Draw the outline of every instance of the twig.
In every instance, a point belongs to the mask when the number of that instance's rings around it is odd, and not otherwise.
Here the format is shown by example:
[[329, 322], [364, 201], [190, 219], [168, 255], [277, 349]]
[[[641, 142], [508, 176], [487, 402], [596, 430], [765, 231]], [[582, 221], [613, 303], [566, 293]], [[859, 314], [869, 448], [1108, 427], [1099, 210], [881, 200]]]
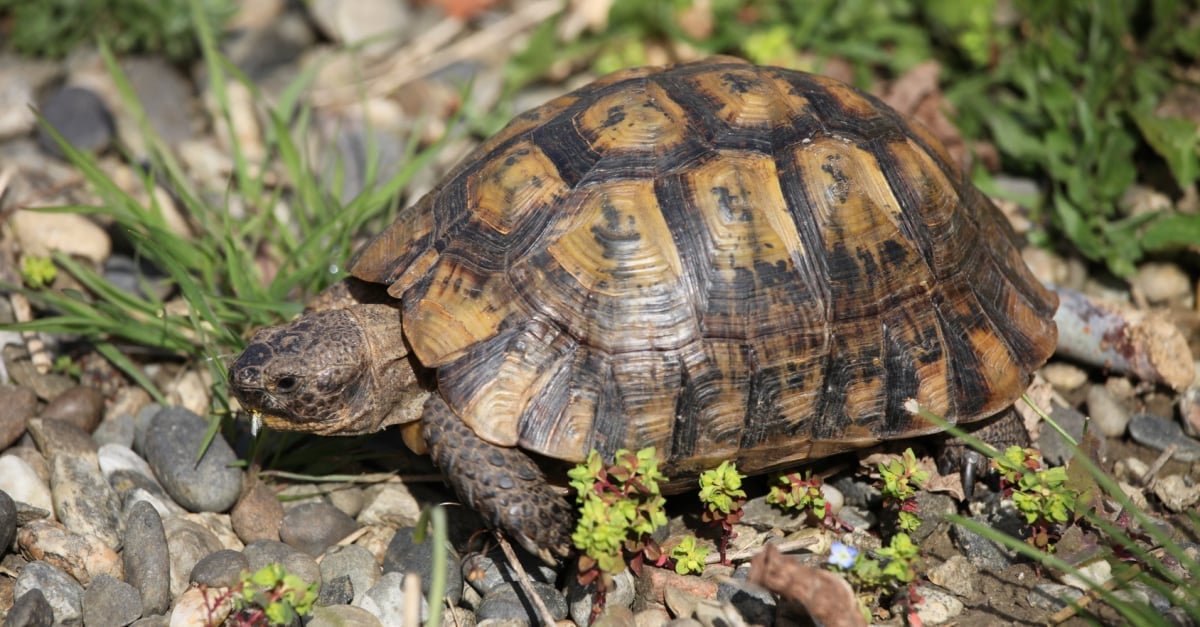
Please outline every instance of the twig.
[[284, 471], [270, 470], [261, 470], [259, 475], [316, 483], [376, 484], [381, 483], [417, 483], [439, 482], [444, 480], [442, 475], [432, 474], [410, 475], [400, 475], [393, 473], [370, 473], [358, 475], [343, 475], [339, 474], [318, 476]]
[[1091, 601], [1100, 597], [1100, 590], [1111, 591], [1118, 585], [1128, 581], [1140, 573], [1140, 565], [1135, 565], [1120, 578], [1112, 578], [1097, 588], [1093, 588], [1073, 603], [1053, 614], [1050, 619], [1050, 623], [1055, 625], [1060, 624], [1075, 616], [1078, 611], [1085, 608]]
[[502, 532], [495, 530], [494, 534], [502, 550], [516, 574], [517, 580], [537, 610], [544, 625], [550, 626], [555, 625], [556, 621], [553, 616], [536, 590], [510, 544]]
[[1153, 485], [1157, 478], [1157, 474], [1170, 459], [1174, 453], [1178, 448], [1178, 444], [1169, 444], [1162, 452], [1142, 477], [1139, 478], [1140, 484], [1148, 489], [1152, 489]]
[[[818, 538], [810, 536], [769, 544], [782, 553], [786, 553], [818, 543]], [[727, 553], [728, 562], [741, 561], [752, 559], [756, 556], [764, 551], [766, 544], [754, 547], [747, 548], [734, 552]], [[716, 564], [720, 563], [720, 556], [714, 555], [710, 555], [705, 562], [707, 564]]]

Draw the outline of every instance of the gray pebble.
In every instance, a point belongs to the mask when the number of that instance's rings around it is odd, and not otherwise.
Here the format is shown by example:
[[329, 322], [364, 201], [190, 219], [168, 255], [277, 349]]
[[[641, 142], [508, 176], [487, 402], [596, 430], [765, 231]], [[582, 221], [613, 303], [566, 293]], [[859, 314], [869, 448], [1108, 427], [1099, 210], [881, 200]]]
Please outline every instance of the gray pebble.
[[137, 589], [127, 583], [108, 575], [99, 575], [93, 579], [83, 596], [83, 620], [85, 627], [123, 627], [130, 624], [142, 616], [142, 603]]
[[130, 627], [170, 627], [170, 615], [156, 615], [142, 618], [132, 623]]
[[315, 605], [327, 606], [334, 605], [348, 605], [355, 600], [355, 589], [349, 575], [339, 575], [332, 577], [323, 575], [321, 584]]
[[6, 409], [0, 413], [0, 451], [6, 449], [17, 441], [26, 431], [26, 423], [35, 413], [37, 405], [37, 396], [33, 391], [27, 388], [8, 384], [0, 384], [0, 406]]
[[187, 590], [190, 584], [189, 577], [196, 564], [204, 557], [224, 548], [215, 534], [207, 528], [189, 519], [177, 516], [164, 519], [163, 523], [170, 559], [170, 583], [172, 597], [176, 598]]
[[381, 576], [381, 569], [370, 550], [358, 545], [349, 545], [341, 547], [335, 547], [326, 552], [320, 563], [322, 586], [321, 593], [324, 597], [326, 585], [344, 578], [349, 587], [350, 598], [342, 601], [343, 604], [348, 604], [374, 586]]
[[103, 277], [116, 288], [139, 298], [150, 296], [159, 299], [167, 299], [175, 286], [166, 274], [144, 258], [137, 260], [125, 254], [115, 253], [105, 260], [103, 271]]
[[1027, 593], [1027, 600], [1031, 606], [1042, 610], [1054, 612], [1067, 606], [1068, 602], [1077, 600], [1083, 596], [1084, 592], [1076, 588], [1062, 584], [1050, 583], [1040, 583]]
[[17, 510], [16, 505], [11, 497], [5, 491], [0, 491], [0, 556], [6, 553], [16, 537], [17, 523]]
[[[1073, 452], [1068, 443], [1056, 429], [1047, 426], [1041, 430], [1038, 447], [1046, 461], [1050, 464], [1056, 466], [1062, 465], [1073, 456]], [[1081, 441], [1087, 421], [1087, 417], [1076, 409], [1059, 406], [1054, 406], [1050, 413], [1050, 417], [1068, 434], [1077, 442]]]
[[1100, 384], [1094, 384], [1089, 386], [1086, 398], [1088, 413], [1097, 431], [1108, 437], [1120, 437], [1124, 435], [1131, 417], [1128, 410], [1112, 393], [1107, 386]]
[[65, 391], [50, 401], [40, 414], [41, 418], [49, 420], [59, 420], [70, 423], [86, 432], [91, 433], [98, 425], [104, 409], [104, 398], [100, 391], [94, 388], [85, 386], [75, 386]]
[[320, 567], [314, 558], [289, 546], [283, 542], [264, 540], [250, 543], [245, 546], [243, 552], [249, 563], [251, 574], [269, 564], [276, 563], [282, 565], [288, 573], [296, 576], [308, 584], [319, 583], [321, 579]]
[[[577, 577], [573, 572], [568, 578], [567, 598], [570, 616], [578, 625], [586, 625], [594, 603], [595, 585], [582, 586], [579, 582]], [[605, 602], [606, 607], [624, 607], [628, 608], [632, 606], [636, 595], [636, 581], [630, 569], [625, 569], [613, 577], [613, 588], [607, 592]], [[508, 584], [519, 586], [516, 582]]]
[[[417, 543], [413, 540], [415, 529], [411, 527], [404, 527], [397, 530], [386, 550], [382, 565], [384, 572], [415, 573], [421, 577], [423, 594], [428, 594], [433, 570], [433, 539], [431, 533], [426, 535], [423, 543]], [[452, 547], [447, 547], [448, 570], [445, 591], [446, 596], [450, 601], [450, 605], [456, 605], [461, 599], [464, 585], [459, 557]]]
[[916, 587], [916, 593], [924, 600], [914, 609], [924, 625], [936, 625], [949, 622], [962, 613], [965, 605], [951, 594], [935, 586], [926, 584]]
[[156, 403], [150, 403], [138, 410], [134, 417], [134, 438], [133, 449], [140, 454], [145, 455], [145, 442], [146, 436], [155, 418], [159, 412], [163, 411], [163, 407]]
[[309, 502], [297, 506], [285, 512], [279, 527], [280, 540], [314, 557], [318, 557], [328, 548], [358, 529], [358, 524], [354, 519], [327, 502]]
[[[41, 105], [41, 112], [47, 123], [55, 129], [67, 143], [80, 150], [92, 152], [100, 152], [107, 148], [112, 140], [115, 130], [113, 118], [105, 103], [96, 93], [81, 87], [66, 85], [52, 92]], [[66, 156], [49, 131], [39, 124], [38, 143], [48, 153], [61, 158]]]
[[[463, 577], [475, 590], [481, 594], [502, 583], [510, 583], [518, 580], [515, 571], [501, 550], [498, 548], [487, 554], [472, 553], [465, 557], [462, 564]], [[550, 583], [554, 583], [558, 575], [556, 570], [525, 551], [517, 553], [523, 568], [532, 580]]]
[[920, 544], [942, 527], [946, 516], [957, 514], [958, 508], [956, 501], [950, 495], [921, 491], [916, 494], [917, 511], [920, 512], [921, 525], [909, 534], [914, 543]]
[[53, 511], [53, 501], [47, 478], [43, 479], [35, 469], [24, 458], [14, 454], [18, 450], [28, 450], [23, 447], [18, 447], [5, 454], [0, 456], [0, 491], [6, 492], [14, 500], [49, 511]]
[[[522, 587], [502, 584], [485, 593], [476, 614], [479, 621], [494, 619], [519, 619], [534, 622], [538, 614]], [[566, 598], [554, 586], [540, 582], [532, 582], [533, 587], [556, 621], [567, 617], [568, 609]]]
[[744, 513], [742, 523], [760, 530], [778, 529], [786, 534], [808, 527], [808, 517], [806, 512], [787, 511], [766, 502], [766, 494], [748, 500], [743, 507]]
[[27, 564], [20, 571], [13, 586], [13, 598], [19, 598], [32, 590], [40, 590], [53, 611], [55, 624], [70, 624], [79, 622], [82, 617], [82, 600], [84, 589], [79, 583], [64, 571], [44, 561], [35, 561]]
[[125, 546], [122, 556], [126, 581], [139, 591], [144, 613], [148, 615], [163, 614], [170, 608], [172, 599], [170, 587], [170, 559], [165, 529], [159, 514], [150, 504], [142, 502], [131, 506], [125, 518]]
[[[404, 625], [405, 610], [403, 588], [404, 572], [385, 572], [373, 587], [367, 590], [363, 596], [354, 604], [368, 611], [386, 625]], [[428, 611], [426, 595], [422, 595], [421, 600], [420, 620], [424, 623], [428, 618]]]
[[140, 101], [150, 125], [163, 140], [173, 146], [192, 137], [196, 126], [195, 115], [198, 109], [192, 83], [170, 63], [164, 59], [156, 57], [129, 57], [122, 60], [122, 67]]
[[[977, 569], [999, 572], [1010, 566], [1017, 555], [1003, 546], [960, 525], [956, 524], [951, 526], [951, 536], [957, 546]], [[990, 526], [989, 521], [976, 517], [971, 518], [985, 526]]]
[[346, 605], [334, 605], [330, 606], [318, 606], [314, 608], [310, 619], [307, 623], [307, 627], [384, 627], [379, 619], [363, 608]]
[[224, 549], [209, 554], [198, 561], [193, 568], [189, 578], [192, 583], [212, 587], [232, 587], [240, 581], [243, 572], [249, 570], [249, 563], [246, 557], [239, 551]]
[[51, 627], [54, 623], [54, 610], [41, 590], [35, 588], [17, 596], [14, 603], [8, 612], [3, 627]]
[[1178, 447], [1172, 457], [1176, 461], [1189, 463], [1200, 460], [1200, 442], [1187, 437], [1177, 422], [1151, 414], [1137, 413], [1131, 419], [1129, 425], [1129, 433], [1134, 441], [1157, 450], [1161, 451], [1173, 444]]
[[56, 516], [65, 527], [77, 533], [95, 536], [115, 550], [120, 549], [122, 540], [120, 528], [120, 500], [103, 476], [99, 466], [97, 448], [89, 434], [66, 422], [36, 418], [29, 421], [29, 429], [39, 447], [49, 458], [52, 496]]
[[135, 426], [133, 416], [129, 414], [118, 414], [102, 420], [92, 433], [93, 439], [102, 447], [110, 444], [122, 446], [128, 448], [132, 448], [134, 439]]
[[738, 611], [748, 624], [770, 625], [774, 620], [776, 609], [776, 600], [773, 594], [760, 587], [754, 586], [736, 585], [736, 583], [744, 584], [748, 581], [750, 570], [750, 564], [746, 563], [738, 567], [729, 580], [722, 579], [718, 584], [718, 601], [732, 605]]
[[173, 501], [155, 477], [149, 465], [131, 449], [117, 444], [107, 444], [100, 447], [98, 459], [102, 473], [119, 498], [126, 512], [135, 501], [146, 501], [154, 505], [159, 514], [164, 517], [184, 514], [185, 510]]
[[974, 595], [976, 590], [974, 583], [978, 578], [978, 569], [972, 564], [968, 558], [960, 554], [952, 555], [944, 562], [928, 569], [928, 577], [931, 582], [961, 597], [968, 598]]
[[181, 505], [193, 512], [223, 512], [233, 507], [240, 493], [242, 480], [240, 469], [232, 466], [238, 458], [220, 434], [214, 437], [197, 464], [196, 457], [203, 447], [207, 434], [207, 423], [199, 416], [186, 409], [172, 406], [159, 412], [148, 429], [144, 444], [144, 456], [167, 492]]
[[33, 390], [38, 398], [49, 401], [68, 389], [77, 385], [74, 380], [63, 374], [52, 372], [43, 374], [39, 372], [30, 360], [29, 354], [23, 345], [13, 344], [7, 344], [0, 351], [3, 357], [4, 365], [12, 381], [21, 386]]

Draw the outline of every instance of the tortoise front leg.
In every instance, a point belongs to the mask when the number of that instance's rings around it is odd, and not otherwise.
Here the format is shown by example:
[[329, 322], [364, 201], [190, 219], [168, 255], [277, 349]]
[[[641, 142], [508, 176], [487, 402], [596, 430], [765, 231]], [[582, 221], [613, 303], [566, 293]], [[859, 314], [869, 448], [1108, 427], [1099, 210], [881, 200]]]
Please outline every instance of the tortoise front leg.
[[526, 454], [519, 449], [494, 445], [477, 436], [453, 411], [439, 394], [433, 393], [425, 403], [422, 416], [424, 433], [432, 458], [465, 504], [480, 513], [489, 524], [515, 537], [526, 550], [550, 564], [556, 564], [556, 557], [566, 557], [570, 548], [570, 532], [574, 519], [572, 511], [565, 499], [551, 488], [541, 468]]
[[[966, 499], [971, 501], [976, 480], [987, 476], [991, 471], [991, 459], [974, 449], [958, 438], [947, 437], [937, 455], [939, 473], [945, 475], [957, 470], [962, 473], [962, 483]], [[1009, 407], [999, 414], [982, 422], [961, 426], [964, 430], [996, 449], [1002, 454], [1010, 446], [1030, 446], [1030, 441], [1022, 420], [1015, 408]]]

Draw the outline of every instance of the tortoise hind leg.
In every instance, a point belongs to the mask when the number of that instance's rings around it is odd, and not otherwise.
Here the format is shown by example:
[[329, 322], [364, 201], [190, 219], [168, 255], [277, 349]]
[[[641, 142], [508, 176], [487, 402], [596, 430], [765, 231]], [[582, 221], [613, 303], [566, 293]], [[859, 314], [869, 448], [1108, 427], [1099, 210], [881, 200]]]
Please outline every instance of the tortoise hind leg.
[[[976, 480], [987, 476], [991, 471], [989, 458], [957, 438], [948, 437], [941, 445], [937, 458], [939, 472], [944, 475], [957, 470], [962, 473], [962, 482], [966, 500], [971, 501]], [[996, 416], [977, 423], [961, 426], [970, 434], [995, 448], [1002, 454], [1008, 447], [1013, 445], [1025, 447], [1031, 444], [1020, 415], [1013, 407], [1009, 407]]]
[[569, 553], [573, 513], [566, 500], [552, 490], [541, 469], [529, 456], [519, 449], [494, 445], [480, 438], [454, 413], [439, 394], [434, 392], [426, 402], [422, 413], [424, 435], [434, 462], [449, 481], [464, 504], [479, 512], [490, 525], [515, 537], [526, 550], [552, 564]]

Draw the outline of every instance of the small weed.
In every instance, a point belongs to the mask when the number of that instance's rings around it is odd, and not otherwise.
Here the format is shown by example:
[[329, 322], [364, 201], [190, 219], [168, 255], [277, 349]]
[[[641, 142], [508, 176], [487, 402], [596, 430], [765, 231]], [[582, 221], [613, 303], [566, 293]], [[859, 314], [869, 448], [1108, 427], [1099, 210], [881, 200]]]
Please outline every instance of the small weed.
[[851, 584], [860, 595], [864, 608], [880, 596], [900, 589], [913, 583], [919, 575], [920, 558], [918, 548], [906, 533], [897, 533], [892, 538], [890, 544], [875, 551], [875, 556], [864, 556], [855, 548], [840, 542], [832, 543], [827, 562], [833, 569], [844, 573]]
[[898, 525], [905, 532], [915, 531], [921, 524], [915, 499], [919, 485], [929, 479], [929, 473], [920, 468], [916, 457], [911, 448], [904, 450], [901, 458], [879, 464], [878, 469], [882, 481], [881, 492], [885, 499], [885, 504], [895, 504], [898, 508]]
[[25, 256], [22, 261], [21, 277], [25, 285], [32, 289], [42, 289], [52, 284], [57, 277], [57, 268], [52, 259], [45, 257]]
[[820, 489], [823, 481], [818, 477], [813, 477], [810, 469], [802, 474], [798, 471], [789, 473], [781, 473], [775, 476], [770, 483], [770, 490], [766, 499], [769, 504], [776, 505], [785, 510], [806, 511], [817, 520], [828, 523], [827, 517], [829, 512], [827, 506], [827, 501]]
[[593, 450], [585, 462], [568, 471], [571, 486], [575, 489], [580, 511], [572, 542], [582, 553], [579, 557], [579, 580], [584, 586], [598, 579], [601, 586], [608, 589], [612, 576], [624, 570], [629, 555], [630, 567], [637, 571], [646, 557], [657, 562], [662, 552], [651, 537], [654, 530], [666, 524], [665, 501], [658, 484], [666, 478], [658, 469], [659, 462], [654, 446], [634, 452], [622, 449], [616, 452], [613, 464], [605, 464], [598, 451]]
[[1079, 492], [1068, 487], [1068, 473], [1065, 467], [1045, 467], [1040, 453], [1036, 450], [1013, 446], [1007, 449], [1002, 456], [993, 459], [992, 464], [1001, 474], [1002, 486], [1033, 530], [1029, 542], [1035, 547], [1048, 550], [1053, 550], [1052, 540], [1057, 536], [1058, 527], [1072, 521]]
[[670, 557], [674, 564], [674, 571], [681, 575], [698, 574], [703, 572], [705, 564], [709, 551], [709, 547], [700, 545], [695, 536], [686, 535], [670, 550]]
[[720, 528], [719, 552], [722, 564], [726, 562], [726, 553], [729, 540], [734, 539], [733, 527], [744, 514], [742, 507], [746, 501], [746, 492], [741, 489], [744, 476], [738, 472], [734, 463], [727, 459], [716, 468], [703, 472], [699, 479], [700, 487], [699, 497], [705, 508], [702, 518], [704, 522], [716, 525]]
[[280, 564], [269, 564], [253, 573], [246, 573], [238, 584], [228, 590], [226, 595], [210, 606], [210, 611], [214, 611], [227, 599], [233, 599], [235, 614], [230, 620], [231, 624], [243, 627], [292, 624], [310, 612], [317, 598], [318, 583], [308, 585], [298, 577], [289, 573]]

